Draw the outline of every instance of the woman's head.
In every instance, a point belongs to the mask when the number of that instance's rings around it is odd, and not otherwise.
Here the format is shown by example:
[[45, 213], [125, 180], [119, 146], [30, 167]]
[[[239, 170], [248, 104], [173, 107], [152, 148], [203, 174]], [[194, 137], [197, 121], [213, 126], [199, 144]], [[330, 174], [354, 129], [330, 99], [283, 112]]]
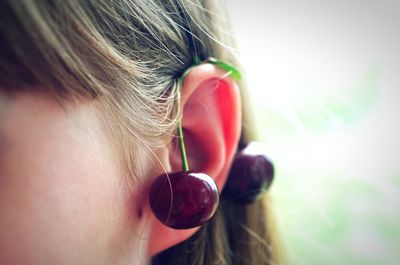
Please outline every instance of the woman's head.
[[[152, 217], [148, 206], [146, 185], [165, 170], [176, 171], [180, 169], [179, 152], [172, 143], [152, 149], [158, 161], [145, 148], [133, 158], [140, 162], [140, 172], [130, 176], [118, 153], [114, 139], [107, 134], [101, 113], [93, 101], [82, 100], [71, 107], [61, 108], [55, 99], [44, 93], [23, 92], [11, 99], [2, 98], [8, 105], [3, 111], [1, 131], [5, 143], [1, 150], [0, 172], [2, 184], [0, 188], [2, 196], [0, 225], [2, 232], [1, 248], [6, 252], [1, 255], [2, 262], [14, 264], [28, 262], [32, 264], [61, 263], [65, 262], [89, 264], [118, 264], [123, 259], [133, 259], [142, 265], [148, 254], [155, 254], [188, 238], [195, 230], [173, 230], [162, 225]], [[225, 82], [217, 86], [215, 80], [209, 76], [222, 75], [221, 71], [209, 65], [201, 65], [188, 75], [184, 85], [184, 97], [182, 103], [185, 107], [183, 122], [186, 134], [189, 162], [192, 168], [203, 171], [214, 177], [219, 187], [223, 186], [230, 158], [234, 152], [239, 130], [239, 115], [234, 119], [214, 102], [222, 103], [222, 95], [227, 102], [238, 102], [237, 88]], [[237, 129], [228, 131], [221, 126], [220, 119]], [[238, 105], [230, 111], [238, 110]]]
[[[145, 264], [151, 256], [185, 241], [199, 229], [176, 231], [161, 225], [151, 214], [148, 203], [148, 186], [158, 174], [181, 170], [180, 156], [175, 135], [178, 113], [183, 112], [183, 126], [190, 168], [210, 174], [222, 190], [241, 132], [241, 108], [238, 86], [221, 69], [209, 64], [200, 64], [192, 69], [181, 84], [180, 78], [184, 71], [194, 64], [197, 56], [201, 61], [211, 56], [230, 62], [234, 61], [228, 47], [231, 41], [222, 7], [217, 7], [217, 1], [116, 1], [20, 1], [0, 2], [0, 175], [2, 200], [0, 204], [0, 263], [15, 264]], [[207, 228], [214, 234], [214, 241], [208, 243], [204, 233], [197, 242], [202, 242], [198, 250], [203, 256], [214, 254], [213, 260], [229, 261], [234, 247], [246, 249], [228, 236], [233, 227], [223, 221], [229, 213], [217, 213], [214, 223]], [[181, 258], [179, 254], [174, 254], [170, 260]], [[201, 265], [200, 253], [196, 259]]]
[[[211, 39], [204, 37], [204, 30], [220, 39], [218, 33], [211, 30], [216, 14], [210, 14], [195, 5], [177, 1], [159, 3], [148, 1], [141, 3], [137, 1], [67, 1], [61, 2], [37, 1], [3, 3], [1, 41], [2, 48], [1, 79], [4, 105], [2, 127], [6, 145], [3, 151], [2, 175], [7, 182], [2, 187], [10, 193], [9, 207], [17, 207], [2, 212], [13, 222], [19, 222], [7, 238], [8, 249], [18, 252], [25, 246], [36, 253], [23, 252], [36, 258], [59, 258], [58, 254], [71, 254], [71, 259], [85, 257], [84, 253], [73, 253], [69, 246], [80, 246], [80, 251], [95, 251], [109, 248], [122, 257], [121, 252], [136, 253], [136, 248], [146, 257], [146, 245], [150, 241], [150, 253], [154, 254], [187, 238], [193, 231], [174, 231], [153, 223], [147, 211], [146, 184], [162, 172], [179, 170], [179, 155], [172, 140], [176, 126], [177, 102], [176, 91], [180, 76], [192, 63], [195, 56], [202, 58], [218, 54]], [[192, 70], [182, 86], [181, 105], [185, 108], [183, 123], [191, 167], [209, 173], [215, 177], [225, 175], [239, 136], [240, 109], [237, 87], [229, 80], [219, 80], [225, 73], [213, 66], [203, 64]], [[224, 180], [221, 176], [218, 184], [221, 189]], [[95, 255], [106, 262], [106, 256]], [[37, 241], [42, 249], [33, 247]], [[227, 142], [229, 150], [220, 144]], [[60, 253], [52, 252], [55, 246]], [[16, 205], [20, 199], [24, 205]]]

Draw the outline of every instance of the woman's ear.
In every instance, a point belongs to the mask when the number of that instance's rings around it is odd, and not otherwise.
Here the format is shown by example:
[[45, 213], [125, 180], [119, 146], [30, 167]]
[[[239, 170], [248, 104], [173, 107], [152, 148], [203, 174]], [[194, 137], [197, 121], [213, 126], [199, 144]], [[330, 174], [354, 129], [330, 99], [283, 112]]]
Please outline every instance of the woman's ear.
[[[237, 84], [231, 80], [225, 71], [211, 64], [205, 63], [192, 68], [184, 80], [181, 90], [181, 102], [183, 110], [182, 117], [182, 125], [187, 156], [190, 170], [206, 173], [214, 179], [220, 192], [224, 185], [239, 141], [241, 125], [241, 113], [240, 94]], [[163, 225], [152, 214], [152, 221], [149, 246], [150, 254], [154, 255], [185, 240], [195, 233], [199, 228], [183, 230], [176, 230]], [[182, 170], [181, 159], [177, 139], [174, 139], [168, 148], [168, 164], [166, 168], [170, 168], [174, 172]]]

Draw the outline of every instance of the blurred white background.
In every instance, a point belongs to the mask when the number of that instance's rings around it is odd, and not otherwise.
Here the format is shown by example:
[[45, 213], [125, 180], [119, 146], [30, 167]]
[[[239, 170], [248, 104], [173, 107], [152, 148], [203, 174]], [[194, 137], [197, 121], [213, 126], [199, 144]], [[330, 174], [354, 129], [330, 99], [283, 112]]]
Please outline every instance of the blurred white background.
[[263, 133], [264, 142], [275, 159], [278, 173], [272, 189], [276, 202], [279, 223], [291, 264], [301, 265], [322, 264], [400, 264], [400, 133], [400, 1], [248, 1], [227, 1], [240, 50], [240, 56], [256, 107], [258, 124]]

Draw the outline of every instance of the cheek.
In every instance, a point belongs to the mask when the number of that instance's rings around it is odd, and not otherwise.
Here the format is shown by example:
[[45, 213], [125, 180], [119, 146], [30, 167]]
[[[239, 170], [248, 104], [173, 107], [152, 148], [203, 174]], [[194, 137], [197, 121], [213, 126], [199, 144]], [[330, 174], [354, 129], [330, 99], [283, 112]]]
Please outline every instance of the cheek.
[[96, 128], [100, 126], [91, 119], [76, 117], [69, 119], [59, 116], [39, 114], [35, 116], [21, 114], [16, 117], [6, 126], [7, 148], [0, 151], [0, 227], [0, 264], [61, 264], [66, 261], [77, 264], [101, 264], [110, 258], [105, 255], [114, 252], [121, 242], [128, 239], [123, 236], [127, 229], [132, 226], [133, 216], [130, 216], [131, 199], [113, 153], [106, 138]]
[[[48, 164], [49, 158], [41, 154], [30, 160], [29, 153], [17, 157], [12, 156], [5, 160], [8, 164], [3, 166], [0, 173], [1, 177], [0, 190], [2, 197], [0, 204], [0, 228], [2, 233], [1, 248], [6, 248], [9, 252], [25, 256], [30, 261], [39, 259], [57, 259], [66, 254], [76, 254], [73, 245], [77, 245], [81, 249], [90, 250], [84, 243], [93, 233], [89, 230], [97, 228], [96, 219], [102, 217], [95, 213], [97, 209], [102, 203], [93, 195], [88, 177], [83, 175], [88, 167], [78, 169], [65, 165], [61, 167], [58, 163]], [[93, 242], [94, 246], [103, 239], [99, 238]], [[63, 161], [68, 164], [72, 161], [64, 158]], [[108, 192], [97, 190], [104, 195]], [[13, 258], [12, 254], [7, 256]], [[41, 255], [47, 252], [46, 256]]]

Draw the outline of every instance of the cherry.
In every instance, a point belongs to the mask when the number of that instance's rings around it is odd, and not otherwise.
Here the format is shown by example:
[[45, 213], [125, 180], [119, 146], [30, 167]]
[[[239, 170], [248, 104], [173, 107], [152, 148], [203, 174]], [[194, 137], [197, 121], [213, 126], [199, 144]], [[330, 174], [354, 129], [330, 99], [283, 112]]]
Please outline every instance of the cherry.
[[167, 174], [163, 174], [156, 178], [152, 184], [150, 190], [150, 205], [154, 213], [158, 220], [167, 226], [177, 229], [187, 229], [202, 225], [212, 217], [216, 210], [219, 202], [219, 195], [217, 187], [212, 178], [203, 173], [197, 173], [190, 171], [185, 172], [178, 172]]
[[259, 144], [252, 142], [237, 153], [235, 157], [224, 189], [222, 193], [223, 199], [232, 200], [239, 203], [250, 203], [255, 201], [261, 197], [262, 193], [268, 189], [272, 182], [274, 174], [274, 168], [272, 163], [267, 156], [263, 153], [263, 149]]

